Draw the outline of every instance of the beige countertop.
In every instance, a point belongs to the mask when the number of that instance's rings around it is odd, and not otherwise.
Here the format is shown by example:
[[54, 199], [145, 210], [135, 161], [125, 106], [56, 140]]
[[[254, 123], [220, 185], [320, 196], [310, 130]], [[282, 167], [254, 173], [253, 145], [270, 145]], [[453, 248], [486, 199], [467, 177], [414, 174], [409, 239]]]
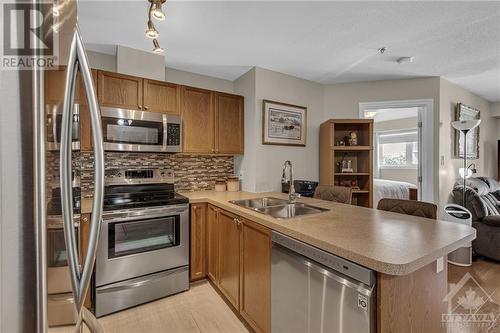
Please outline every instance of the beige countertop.
[[287, 198], [287, 194], [279, 193], [221, 192], [210, 191], [180, 193], [189, 198], [190, 203], [207, 202], [282, 233], [382, 273], [393, 275], [406, 275], [428, 264], [473, 240], [476, 236], [476, 231], [471, 227], [450, 222], [440, 221], [342, 204], [308, 198], [301, 198], [296, 201], [330, 209], [328, 212], [289, 219], [276, 219], [266, 215], [229, 203], [230, 200], [254, 198], [267, 196]]

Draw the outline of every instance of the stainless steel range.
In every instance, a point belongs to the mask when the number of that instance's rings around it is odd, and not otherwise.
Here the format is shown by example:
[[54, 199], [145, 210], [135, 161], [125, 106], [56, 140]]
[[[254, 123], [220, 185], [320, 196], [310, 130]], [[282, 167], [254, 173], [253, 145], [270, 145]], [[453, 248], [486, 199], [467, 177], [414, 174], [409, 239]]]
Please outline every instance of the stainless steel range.
[[98, 244], [95, 277], [95, 312], [98, 317], [123, 309], [187, 290], [189, 286], [189, 219], [188, 198], [175, 194], [171, 170], [151, 169], [142, 170], [111, 170], [106, 172], [103, 221]]

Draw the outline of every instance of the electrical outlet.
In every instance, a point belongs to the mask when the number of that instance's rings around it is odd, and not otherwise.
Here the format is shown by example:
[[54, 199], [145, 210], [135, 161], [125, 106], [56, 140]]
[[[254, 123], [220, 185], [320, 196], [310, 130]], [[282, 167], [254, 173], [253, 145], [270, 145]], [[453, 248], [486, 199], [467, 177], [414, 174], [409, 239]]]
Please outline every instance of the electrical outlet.
[[440, 157], [440, 165], [443, 166], [445, 165], [444, 157], [442, 154]]

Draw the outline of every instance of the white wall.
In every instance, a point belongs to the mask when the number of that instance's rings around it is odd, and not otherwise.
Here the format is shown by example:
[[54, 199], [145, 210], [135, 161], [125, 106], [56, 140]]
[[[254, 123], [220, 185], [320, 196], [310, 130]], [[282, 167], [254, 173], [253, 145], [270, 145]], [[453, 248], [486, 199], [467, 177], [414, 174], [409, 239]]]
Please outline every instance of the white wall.
[[165, 80], [169, 82], [200, 88], [224, 92], [233, 93], [234, 89], [234, 82], [232, 81], [212, 77], [188, 72], [177, 70], [172, 68], [166, 67], [165, 70]]
[[440, 201], [441, 206], [451, 201], [451, 193], [454, 184], [460, 177], [458, 169], [463, 166], [463, 160], [453, 158], [454, 151], [453, 130], [451, 123], [455, 118], [455, 108], [457, 103], [463, 103], [466, 105], [480, 110], [480, 117], [482, 121], [480, 125], [480, 136], [479, 159], [475, 160], [469, 160], [467, 164], [475, 163], [478, 171], [477, 175], [486, 176], [497, 177], [497, 140], [499, 137], [499, 128], [500, 120], [492, 117], [490, 109], [490, 103], [482, 98], [444, 79], [440, 79], [440, 116], [441, 124], [439, 134], [439, 139], [440, 155], [444, 164], [440, 160], [439, 171]]
[[[188, 72], [177, 70], [172, 68], [164, 67], [164, 61], [161, 65], [160, 70], [157, 63], [155, 66], [145, 65], [150, 63], [144, 59], [149, 59], [148, 55], [157, 56], [151, 53], [139, 50], [133, 50], [145, 54], [139, 62], [137, 57], [127, 57], [123, 58], [123, 50], [122, 53], [121, 67], [117, 65], [118, 61], [117, 56], [100, 53], [92, 51], [87, 51], [90, 64], [92, 68], [114, 72], [139, 76], [155, 78], [151, 75], [147, 76], [141, 74], [146, 70], [151, 72], [154, 68], [155, 74], [158, 74], [157, 79], [179, 84], [195, 87], [231, 93], [233, 92], [233, 81], [226, 80]], [[123, 72], [123, 68], [124, 62], [129, 69]], [[139, 66], [139, 69], [134, 69], [134, 66]]]
[[500, 102], [496, 102], [494, 103], [490, 103], [490, 108], [491, 116], [493, 117], [500, 118]]
[[254, 124], [258, 123], [258, 114], [256, 106], [256, 69], [255, 67], [234, 81], [234, 92], [244, 96], [244, 122], [245, 126], [244, 131], [244, 147], [245, 151], [244, 155], [236, 156], [235, 159], [235, 172], [243, 177], [242, 184], [242, 189], [254, 192], [256, 191], [256, 176], [258, 159], [256, 153], [259, 142], [259, 132], [254, 129]]
[[[282, 167], [285, 160], [291, 160], [294, 168], [294, 179], [319, 180], [319, 126], [323, 119], [323, 90], [320, 84], [261, 68], [254, 68], [242, 77], [235, 81], [235, 92], [245, 96], [245, 156], [236, 159], [237, 172], [241, 170], [244, 174], [243, 190], [262, 192], [269, 191], [281, 191], [281, 183]], [[264, 99], [307, 107], [307, 132], [306, 147], [274, 146], [262, 144], [262, 107]]]
[[[324, 86], [324, 109], [325, 119], [332, 118], [359, 118], [359, 103], [368, 102], [425, 99], [434, 99], [434, 137], [437, 142], [439, 135], [439, 87], [440, 81], [438, 77], [427, 78], [377, 81], [348, 83], [344, 83]], [[439, 196], [439, 183], [438, 164], [435, 162], [434, 173], [434, 197], [436, 201]], [[434, 154], [434, 162], [438, 160], [439, 152], [437, 148]]]
[[112, 55], [105, 54], [92, 51], [87, 51], [87, 54], [91, 68], [101, 70], [113, 72], [116, 72], [116, 56]]
[[164, 81], [165, 79], [165, 74], [164, 70], [165, 66], [165, 56], [161, 54], [156, 54], [154, 53], [118, 45], [116, 59], [117, 72], [140, 77]]

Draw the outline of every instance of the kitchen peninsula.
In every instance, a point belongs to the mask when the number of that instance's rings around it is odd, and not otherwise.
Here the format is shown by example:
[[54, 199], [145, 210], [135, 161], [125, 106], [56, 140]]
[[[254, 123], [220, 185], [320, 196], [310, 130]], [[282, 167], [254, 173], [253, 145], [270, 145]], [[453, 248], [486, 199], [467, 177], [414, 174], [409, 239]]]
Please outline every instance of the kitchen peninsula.
[[300, 197], [297, 201], [330, 210], [324, 213], [307, 215], [289, 219], [277, 219], [234, 204], [229, 201], [265, 197], [288, 199], [283, 193], [262, 193], [201, 191], [181, 193], [191, 202], [192, 239], [191, 250], [191, 280], [208, 277], [221, 294], [256, 332], [271, 332], [271, 232], [277, 232], [376, 271], [376, 323], [378, 332], [442, 331], [441, 315], [446, 312], [447, 274], [446, 255], [475, 238], [475, 230], [467, 226], [354, 206]]

